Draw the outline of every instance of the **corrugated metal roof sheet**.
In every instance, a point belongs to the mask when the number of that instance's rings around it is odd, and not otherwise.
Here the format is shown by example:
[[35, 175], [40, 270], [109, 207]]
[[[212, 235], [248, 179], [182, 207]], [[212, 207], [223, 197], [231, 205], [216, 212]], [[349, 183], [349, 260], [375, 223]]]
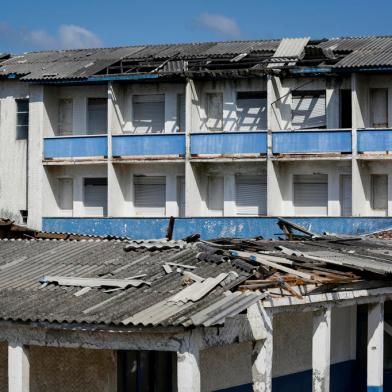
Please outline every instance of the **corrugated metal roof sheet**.
[[274, 57], [284, 58], [287, 57], [295, 57], [299, 58], [303, 52], [306, 46], [310, 39], [310, 37], [305, 38], [288, 38], [282, 39], [278, 47], [273, 56]]

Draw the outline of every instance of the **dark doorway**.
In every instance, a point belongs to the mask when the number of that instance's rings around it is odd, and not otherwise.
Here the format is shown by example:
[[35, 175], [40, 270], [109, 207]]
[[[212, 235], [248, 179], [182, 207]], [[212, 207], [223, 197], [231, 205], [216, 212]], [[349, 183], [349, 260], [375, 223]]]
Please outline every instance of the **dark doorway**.
[[341, 89], [340, 92], [340, 128], [352, 128], [352, 107], [351, 90], [347, 89]]

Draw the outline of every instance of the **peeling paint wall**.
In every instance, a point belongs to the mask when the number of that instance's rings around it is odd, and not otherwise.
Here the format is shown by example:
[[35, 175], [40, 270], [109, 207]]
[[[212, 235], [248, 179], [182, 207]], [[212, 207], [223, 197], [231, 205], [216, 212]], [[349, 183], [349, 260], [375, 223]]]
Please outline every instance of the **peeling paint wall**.
[[1, 161], [0, 166], [0, 216], [12, 219], [19, 223], [22, 221], [20, 210], [27, 210], [27, 174], [26, 170], [27, 166], [27, 140], [16, 140], [16, 104], [15, 99], [29, 97], [29, 85], [14, 81], [0, 81], [0, 157]]
[[30, 388], [31, 392], [51, 392], [55, 391], [60, 392], [115, 392], [117, 388], [116, 352], [107, 350], [69, 349], [36, 347], [30, 346]]

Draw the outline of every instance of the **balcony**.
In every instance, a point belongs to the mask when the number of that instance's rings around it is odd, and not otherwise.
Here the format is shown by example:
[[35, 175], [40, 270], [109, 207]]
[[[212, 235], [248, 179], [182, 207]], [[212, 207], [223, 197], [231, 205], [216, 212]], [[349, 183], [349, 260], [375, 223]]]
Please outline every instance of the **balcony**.
[[273, 132], [272, 147], [273, 154], [305, 154], [352, 153], [352, 141], [351, 130], [312, 130], [310, 131], [283, 131]]
[[44, 138], [44, 159], [74, 158], [102, 158], [107, 157], [108, 145], [106, 135], [102, 135], [94, 136], [91, 135], [87, 136], [74, 136], [60, 137]]
[[220, 156], [247, 155], [258, 156], [267, 154], [267, 131], [260, 131], [258, 132], [240, 132], [206, 133], [195, 133], [191, 135], [191, 156], [216, 155]]
[[363, 130], [357, 130], [358, 153], [371, 152], [382, 152], [386, 153], [392, 150], [392, 129], [367, 129]]
[[112, 153], [113, 157], [166, 157], [170, 156], [181, 157], [185, 157], [185, 134], [178, 134], [174, 133], [172, 134], [141, 134], [119, 135], [114, 135], [112, 139]]

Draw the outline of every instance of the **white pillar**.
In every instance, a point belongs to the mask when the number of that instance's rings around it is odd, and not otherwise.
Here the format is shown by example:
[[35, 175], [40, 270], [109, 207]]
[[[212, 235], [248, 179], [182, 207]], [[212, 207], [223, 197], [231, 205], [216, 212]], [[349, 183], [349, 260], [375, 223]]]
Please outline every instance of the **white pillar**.
[[382, 392], [383, 388], [384, 355], [384, 341], [383, 343], [384, 335], [384, 302], [379, 302], [377, 303], [368, 305], [368, 338], [367, 361], [367, 380], [368, 392]]
[[8, 346], [8, 388], [9, 392], [28, 392], [30, 389], [30, 382], [29, 378], [30, 368], [28, 351], [27, 347], [19, 344], [10, 342]]
[[200, 363], [200, 340], [197, 333], [193, 332], [188, 335], [182, 342], [180, 349], [177, 353], [177, 392], [201, 392]]
[[248, 310], [248, 317], [255, 341], [253, 342], [252, 355], [252, 374], [253, 392], [272, 392], [272, 376], [273, 354], [273, 315], [269, 313], [259, 304], [253, 304]]
[[313, 328], [312, 351], [312, 392], [329, 392], [330, 388], [330, 358], [331, 336], [331, 309], [327, 308], [314, 312], [313, 317]]

